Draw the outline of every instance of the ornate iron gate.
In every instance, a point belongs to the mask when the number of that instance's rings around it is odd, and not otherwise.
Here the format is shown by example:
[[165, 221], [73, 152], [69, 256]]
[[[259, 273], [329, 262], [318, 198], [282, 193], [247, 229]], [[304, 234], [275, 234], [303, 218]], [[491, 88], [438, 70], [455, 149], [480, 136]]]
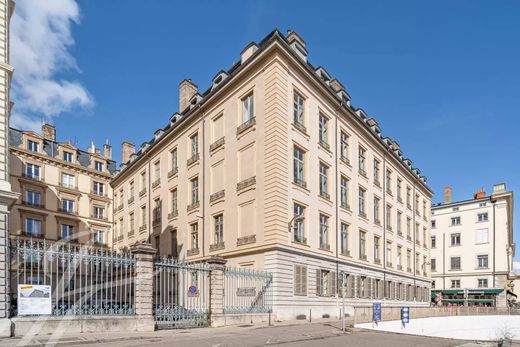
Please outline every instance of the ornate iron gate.
[[209, 301], [209, 291], [210, 269], [207, 264], [199, 263], [189, 263], [167, 258], [160, 258], [154, 262], [154, 284], [153, 293], [154, 303], [153, 308], [156, 324], [159, 329], [170, 328], [182, 328], [203, 327], [208, 325]]
[[226, 267], [224, 279], [224, 313], [228, 314], [251, 313], [269, 313], [272, 309], [272, 285], [273, 277], [272, 273], [268, 272], [245, 268], [234, 268]]

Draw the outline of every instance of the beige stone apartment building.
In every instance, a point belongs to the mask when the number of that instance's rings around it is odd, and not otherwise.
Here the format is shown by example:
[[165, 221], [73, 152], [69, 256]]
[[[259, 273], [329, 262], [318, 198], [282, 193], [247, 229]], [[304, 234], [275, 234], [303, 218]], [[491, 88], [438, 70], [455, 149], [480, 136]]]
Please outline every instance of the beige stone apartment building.
[[96, 244], [102, 246], [111, 246], [112, 210], [112, 190], [109, 183], [116, 166], [111, 157], [111, 148], [107, 143], [103, 147], [103, 152], [91, 145], [87, 151], [79, 149], [70, 142], [57, 142], [55, 127], [45, 123], [42, 127], [42, 135], [32, 131], [23, 131], [11, 128], [9, 133], [10, 147], [10, 178], [12, 189], [20, 194], [13, 209], [9, 223], [10, 236], [40, 238], [52, 241], [62, 241], [87, 244]]
[[305, 41], [292, 30], [286, 36], [275, 30], [257, 44], [253, 42], [244, 48], [237, 63], [215, 75], [209, 89], [202, 93], [190, 79], [180, 83], [180, 111], [173, 114], [166, 126], [157, 130], [151, 140], [142, 144], [136, 153], [133, 144], [124, 142], [121, 169], [111, 182], [114, 192], [115, 247], [122, 248], [147, 239], [163, 254], [198, 262], [215, 255], [224, 256], [230, 265], [263, 269], [274, 273], [274, 312], [279, 319], [289, 319], [312, 310], [313, 315], [338, 315], [338, 296], [346, 295], [348, 305], [366, 305], [380, 299], [387, 305], [430, 305], [429, 248], [430, 204], [432, 193], [422, 175], [403, 154], [398, 143], [382, 134], [377, 122], [361, 109], [353, 107], [345, 87], [324, 69], [310, 65]]
[[432, 294], [440, 305], [465, 305], [506, 306], [508, 296], [512, 296], [512, 286], [515, 275], [512, 267], [515, 248], [513, 237], [513, 193], [506, 190], [506, 184], [495, 184], [491, 194], [487, 196], [483, 189], [477, 191], [472, 199], [452, 202], [451, 197], [452, 191], [450, 187], [445, 187], [445, 202], [432, 206], [431, 219], [431, 262]]

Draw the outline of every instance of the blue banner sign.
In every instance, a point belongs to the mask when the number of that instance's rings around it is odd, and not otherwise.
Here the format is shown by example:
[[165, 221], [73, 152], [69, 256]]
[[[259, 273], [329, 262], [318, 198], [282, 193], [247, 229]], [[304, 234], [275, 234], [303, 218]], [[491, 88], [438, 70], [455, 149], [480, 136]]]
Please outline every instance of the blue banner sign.
[[381, 321], [381, 303], [373, 303], [373, 321], [377, 322], [380, 321]]
[[401, 320], [403, 324], [405, 323], [409, 323], [410, 313], [410, 308], [408, 307], [402, 307], [401, 310]]

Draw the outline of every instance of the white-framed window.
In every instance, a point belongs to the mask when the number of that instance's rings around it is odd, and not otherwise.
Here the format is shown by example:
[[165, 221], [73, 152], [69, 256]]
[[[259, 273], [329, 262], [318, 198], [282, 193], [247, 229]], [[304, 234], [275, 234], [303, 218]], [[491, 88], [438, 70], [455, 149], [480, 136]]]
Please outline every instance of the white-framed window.
[[242, 123], [246, 123], [254, 118], [254, 97], [253, 93], [252, 93], [243, 98], [241, 102], [242, 104]]
[[319, 167], [319, 183], [320, 195], [328, 198], [328, 173], [328, 169], [326, 165], [320, 162]]
[[402, 248], [401, 246], [397, 246], [397, 258], [396, 263], [398, 267], [401, 267], [402, 265]]
[[451, 220], [451, 224], [452, 226], [461, 225], [461, 217], [459, 216], [455, 217], [452, 217]]
[[397, 226], [397, 233], [400, 235], [402, 235], [402, 212], [398, 211], [397, 212], [396, 222]]
[[431, 247], [432, 249], [436, 248], [436, 236], [431, 236]]
[[25, 233], [29, 236], [33, 236], [37, 237], [42, 236], [41, 221], [36, 219], [31, 218], [27, 218], [25, 222]]
[[160, 161], [156, 161], [154, 164], [154, 178], [155, 182], [158, 182], [160, 179]]
[[345, 223], [341, 222], [341, 253], [344, 255], [348, 255], [350, 251], [349, 248], [349, 225]]
[[366, 175], [366, 165], [365, 167], [366, 159], [366, 151], [363, 147], [359, 146], [358, 161], [359, 171], [362, 175]]
[[386, 261], [391, 267], [392, 261], [392, 243], [389, 241], [387, 241], [386, 244]]
[[461, 244], [461, 234], [459, 233], [455, 233], [450, 235], [451, 242], [451, 246], [460, 246]]
[[349, 161], [349, 137], [346, 133], [342, 131], [340, 137], [340, 159], [341, 159], [347, 162]]
[[358, 198], [359, 210], [359, 214], [365, 216], [366, 216], [366, 190], [360, 187], [359, 188]]
[[297, 93], [295, 91], [294, 96], [294, 123], [304, 126], [304, 105], [305, 101], [303, 97], [302, 97]]
[[460, 288], [461, 286], [460, 280], [456, 279], [458, 280], [451, 280], [451, 288], [453, 289]]
[[147, 222], [147, 210], [146, 205], [143, 205], [141, 208], [141, 227], [142, 227], [146, 226]]
[[386, 226], [388, 230], [392, 230], [392, 217], [391, 219], [392, 213], [392, 206], [390, 205], [386, 205]]
[[482, 269], [487, 269], [489, 266], [488, 254], [484, 255], [477, 255], [477, 268]]
[[325, 249], [329, 249], [328, 238], [329, 218], [329, 217], [323, 214], [319, 214], [320, 230], [320, 236], [319, 234], [320, 242], [320, 248]]
[[131, 181], [129, 184], [129, 198], [133, 198], [135, 193], [134, 190], [134, 181]]
[[350, 203], [349, 202], [349, 180], [345, 176], [341, 176], [340, 181], [340, 202], [341, 206], [345, 208], [349, 208]]
[[366, 251], [366, 232], [361, 230], [359, 232], [359, 255], [361, 259], [366, 259], [367, 256]]
[[171, 191], [171, 213], [175, 213], [174, 214], [178, 212], [178, 192], [176, 188]]
[[68, 162], [72, 162], [73, 160], [73, 154], [69, 152], [65, 151], [63, 153], [63, 160]]
[[106, 243], [105, 236], [105, 232], [104, 230], [94, 229], [92, 235], [93, 242], [98, 244], [103, 245]]
[[478, 279], [477, 282], [477, 287], [480, 288], [488, 288], [488, 279]]
[[99, 182], [95, 181], [93, 183], [93, 190], [94, 194], [102, 196], [104, 195], [104, 183]]
[[374, 239], [374, 261], [378, 263], [380, 263], [381, 259], [381, 253], [380, 246], [381, 248], [380, 242], [380, 238], [379, 236], [375, 236]]
[[30, 151], [35, 152], [39, 152], [39, 143], [35, 141], [29, 140], [27, 142], [27, 149]]
[[198, 249], [199, 248], [198, 237], [198, 224], [196, 223], [192, 224], [191, 225], [191, 233], [190, 231], [191, 238], [191, 249], [194, 250]]
[[102, 172], [104, 168], [104, 164], [100, 161], [95, 161], [95, 170], [98, 171]]
[[190, 138], [191, 146], [191, 155], [194, 156], [198, 154], [199, 153], [198, 144], [198, 133], [194, 133]]
[[293, 236], [293, 240], [296, 242], [302, 243], [306, 243], [305, 240], [305, 228], [304, 224], [305, 212], [305, 208], [304, 206], [297, 203], [294, 203], [294, 208], [293, 206], [294, 213]]
[[94, 218], [101, 219], [103, 219], [105, 214], [105, 208], [101, 206], [94, 205], [93, 208], [93, 214]]
[[171, 166], [171, 170], [173, 171], [177, 171], [178, 169], [178, 163], [177, 152], [178, 154], [177, 148], [175, 148], [171, 150], [170, 154]]
[[486, 212], [482, 213], [478, 213], [477, 216], [477, 221], [480, 222], [487, 222], [488, 220], [488, 213]]
[[374, 158], [374, 165], [373, 172], [374, 178], [373, 176], [374, 181], [376, 184], [380, 184], [380, 162], [379, 160]]
[[65, 187], [74, 189], [76, 187], [75, 180], [75, 176], [71, 174], [66, 173], [62, 173], [61, 179], [62, 183], [63, 186]]
[[224, 242], [224, 229], [223, 214], [219, 214], [219, 215], [214, 216], [214, 240], [215, 244], [219, 244]]
[[293, 178], [295, 183], [301, 186], [305, 186], [304, 171], [304, 151], [300, 148], [298, 146], [294, 146], [293, 156], [294, 169], [294, 173], [293, 171], [294, 176]]
[[402, 202], [402, 180], [399, 178], [397, 178], [397, 197], [398, 201]]
[[378, 197], [374, 197], [374, 222], [379, 225], [381, 223], [380, 214], [380, 200]]
[[386, 191], [390, 194], [392, 194], [392, 171], [388, 169], [386, 171]]
[[28, 205], [35, 206], [40, 206], [41, 204], [41, 193], [37, 191], [27, 190], [26, 193], [26, 202]]
[[62, 223], [61, 226], [61, 233], [60, 235], [62, 240], [69, 240], [73, 238], [74, 236], [75, 227], [72, 225], [64, 223]]
[[41, 167], [38, 165], [30, 163], [27, 163], [26, 166], [26, 175], [27, 177], [39, 180], [41, 177]]
[[191, 201], [193, 205], [199, 201], [198, 190], [199, 184], [198, 177], [191, 179]]
[[63, 211], [69, 213], [73, 213], [74, 211], [74, 209], [75, 201], [70, 199], [62, 199], [62, 202], [61, 207]]
[[322, 144], [328, 144], [328, 118], [324, 116], [324, 115], [320, 113], [319, 116], [319, 142]]
[[430, 267], [432, 272], [436, 272], [436, 260], [435, 258], [431, 258], [430, 261]]
[[129, 231], [132, 231], [132, 233], [135, 229], [135, 216], [134, 212], [131, 212], [129, 215]]
[[489, 241], [489, 229], [487, 228], [483, 228], [481, 229], [477, 229], [476, 232], [476, 244], [481, 244], [488, 243]]

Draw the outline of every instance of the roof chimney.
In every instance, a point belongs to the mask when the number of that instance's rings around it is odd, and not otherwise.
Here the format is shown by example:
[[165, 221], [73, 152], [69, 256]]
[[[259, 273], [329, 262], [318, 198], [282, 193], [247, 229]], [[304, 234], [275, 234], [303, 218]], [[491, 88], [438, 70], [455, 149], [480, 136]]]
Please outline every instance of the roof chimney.
[[127, 141], [123, 141], [122, 144], [122, 164], [126, 164], [130, 159], [132, 154], [136, 153], [135, 152], [135, 145]]
[[485, 192], [484, 188], [482, 188], [478, 190], [474, 193], [474, 199], [480, 199], [485, 197], [486, 196], [486, 192]]
[[48, 140], [55, 141], [56, 141], [56, 127], [48, 123], [44, 123], [42, 126], [42, 133], [44, 138]]
[[452, 188], [450, 186], [446, 186], [444, 189], [444, 196], [445, 204], [450, 204], [452, 200]]
[[104, 157], [108, 159], [111, 159], [112, 149], [107, 139], [104, 145], [103, 144], [104, 153]]
[[93, 142], [92, 141], [90, 146], [89, 146], [87, 151], [89, 152], [87, 153], [95, 154], [96, 152], [96, 148]]
[[299, 34], [292, 30], [288, 30], [286, 38], [290, 46], [295, 52], [302, 60], [307, 61], [308, 52], [307, 52], [306, 48], [306, 44]]
[[179, 112], [181, 113], [188, 108], [190, 99], [198, 92], [198, 87], [190, 80], [192, 79], [185, 79], [180, 83], [179, 88]]

